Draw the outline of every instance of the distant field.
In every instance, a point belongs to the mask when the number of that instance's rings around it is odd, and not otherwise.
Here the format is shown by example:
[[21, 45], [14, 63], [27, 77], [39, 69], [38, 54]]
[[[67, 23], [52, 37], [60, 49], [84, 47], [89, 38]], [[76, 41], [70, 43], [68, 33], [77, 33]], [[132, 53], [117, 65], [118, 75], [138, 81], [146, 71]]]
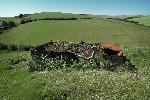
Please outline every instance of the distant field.
[[146, 26], [150, 26], [150, 16], [145, 16], [147, 17], [143, 17], [130, 19], [128, 20], [131, 20], [139, 22], [139, 24], [142, 24]]
[[0, 17], [0, 21], [5, 21], [9, 22], [10, 21], [14, 21], [15, 23], [19, 23], [21, 19], [17, 19], [13, 17]]
[[36, 19], [50, 18], [69, 18], [73, 17], [78, 18], [83, 18], [90, 17], [88, 15], [84, 15], [76, 14], [68, 13], [54, 12], [45, 12], [41, 13], [38, 13], [27, 16], [27, 18]]
[[[89, 15], [85, 15], [83, 14], [84, 15], [78, 14], [67, 13], [55, 12], [43, 12], [41, 13], [37, 13], [25, 16], [24, 18], [38, 19], [51, 18], [73, 18], [71, 17], [78, 18], [86, 18], [93, 17]], [[14, 17], [0, 17], [0, 21], [8, 21], [6, 22], [10, 21], [14, 21], [15, 23], [19, 23], [21, 19], [17, 18], [17, 19]]]
[[0, 35], [0, 42], [5, 43], [13, 43], [17, 44], [36, 45], [42, 44], [50, 41], [51, 40], [73, 41], [76, 42], [83, 40], [83, 41], [92, 42], [114, 42], [122, 45], [125, 46], [141, 47], [146, 46], [146, 47], [150, 45], [150, 39], [149, 41], [150, 35], [149, 36], [150, 28], [147, 28], [132, 24], [126, 23], [121, 23], [111, 22], [103, 20], [96, 19], [92, 19], [90, 20], [85, 20], [65, 21], [38, 21], [23, 25], [20, 25], [7, 33]]

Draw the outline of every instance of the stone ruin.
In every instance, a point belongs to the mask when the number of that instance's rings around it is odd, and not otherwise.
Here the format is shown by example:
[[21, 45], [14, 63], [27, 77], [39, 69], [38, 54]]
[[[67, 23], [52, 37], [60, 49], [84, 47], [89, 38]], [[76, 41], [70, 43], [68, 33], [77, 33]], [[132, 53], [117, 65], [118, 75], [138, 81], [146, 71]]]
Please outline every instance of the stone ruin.
[[41, 60], [48, 58], [54, 58], [63, 59], [66, 63], [70, 63], [71, 65], [74, 61], [78, 61], [81, 59], [88, 61], [90, 61], [90, 59], [94, 59], [95, 62], [98, 68], [99, 67], [101, 66], [100, 63], [103, 60], [107, 60], [111, 61], [112, 64], [108, 67], [111, 69], [112, 69], [118, 66], [122, 65], [127, 64], [131, 70], [135, 69], [135, 68], [134, 64], [133, 66], [129, 59], [128, 60], [124, 51], [119, 45], [111, 43], [86, 43], [82, 41], [77, 43], [69, 42], [58, 42], [51, 41], [51, 42], [41, 45], [35, 47], [31, 50], [31, 54], [34, 59], [43, 59]]

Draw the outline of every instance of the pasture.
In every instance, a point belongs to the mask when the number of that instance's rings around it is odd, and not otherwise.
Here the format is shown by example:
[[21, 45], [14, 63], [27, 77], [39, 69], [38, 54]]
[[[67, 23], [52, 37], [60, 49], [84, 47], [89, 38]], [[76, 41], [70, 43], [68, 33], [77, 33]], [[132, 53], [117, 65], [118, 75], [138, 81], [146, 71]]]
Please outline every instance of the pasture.
[[110, 22], [108, 20], [104, 20], [96, 18], [92, 19], [88, 19], [88, 20], [83, 19], [67, 21], [42, 21], [44, 20], [36, 21], [34, 22], [21, 25], [0, 36], [0, 42], [5, 43], [11, 44], [13, 43], [18, 45], [22, 44], [29, 45], [33, 45], [33, 46], [45, 43], [50, 41], [51, 40], [55, 40], [77, 42], [83, 40], [81, 41], [92, 42], [113, 42], [124, 46], [131, 47], [148, 47], [150, 44], [149, 40], [150, 36], [150, 34], [149, 36], [150, 28], [146, 27], [143, 27], [136, 25], [128, 23], [124, 23]]
[[0, 74], [1, 72], [0, 81], [0, 88], [1, 94], [0, 92], [0, 97], [2, 100], [5, 99], [26, 99], [31, 100], [36, 98], [37, 100], [44, 99], [78, 99], [82, 100], [93, 99], [110, 99], [114, 100], [118, 99], [122, 100], [127, 99], [149, 99], [150, 95], [150, 84], [149, 80], [150, 76], [149, 72], [150, 70], [150, 59], [149, 52], [150, 54], [150, 49], [126, 49], [126, 51], [133, 64], [135, 64], [138, 69], [138, 73], [131, 73], [127, 71], [117, 71], [113, 72], [103, 69], [93, 69], [77, 70], [73, 68], [69, 68], [55, 69], [48, 71], [44, 72], [40, 72], [30, 73], [28, 69], [26, 64], [19, 65], [17, 68], [12, 65], [9, 60], [23, 58], [28, 60], [29, 61], [31, 60], [30, 53], [28, 52], [7, 52], [1, 51], [0, 54]]
[[0, 17], [0, 21], [7, 21], [5, 22], [14, 21], [15, 23], [19, 23], [20, 21], [20, 19], [17, 19], [13, 17]]
[[68, 13], [54, 12], [44, 12], [40, 13], [37, 13], [27, 16], [27, 18], [36, 19], [50, 18], [69, 18], [73, 17], [78, 18], [86, 18], [91, 16], [87, 15], [83, 15], [77, 14]]
[[95, 69], [88, 68], [84, 66], [80, 69], [76, 69], [76, 67], [80, 68], [82, 66], [75, 64], [69, 67], [64, 66], [63, 68], [55, 68], [51, 70], [40, 72], [29, 72], [29, 63], [33, 61], [29, 51], [0, 51], [0, 99], [3, 100], [34, 100], [32, 99], [41, 100], [52, 100], [50, 99], [61, 100], [98, 100], [102, 99], [123, 100], [130, 99], [137, 100], [149, 99], [150, 97], [150, 45], [150, 27], [141, 26], [131, 23], [106, 20], [102, 18], [97, 17], [93, 17], [93, 19], [79, 19], [87, 15], [68, 14], [58, 13], [41, 13], [28, 16], [28, 18], [38, 19], [40, 18], [55, 17], [59, 18], [63, 16], [64, 17], [77, 17], [79, 20], [40, 20], [29, 23], [19, 25], [11, 30], [0, 35], [0, 43], [12, 44], [19, 45], [29, 45], [34, 46], [46, 43], [52, 40], [75, 42], [83, 41], [90, 42], [111, 42], [119, 44], [122, 46], [127, 54], [127, 56], [136, 67], [138, 72], [134, 73], [130, 72], [125, 69], [120, 67], [114, 71], [110, 71], [102, 68], [101, 69], [93, 68]]
[[135, 21], [140, 23], [138, 24], [142, 24], [146, 26], [150, 26], [150, 16], [144, 16], [146, 17], [142, 17], [130, 19], [128, 20], [132, 21], [130, 20]]

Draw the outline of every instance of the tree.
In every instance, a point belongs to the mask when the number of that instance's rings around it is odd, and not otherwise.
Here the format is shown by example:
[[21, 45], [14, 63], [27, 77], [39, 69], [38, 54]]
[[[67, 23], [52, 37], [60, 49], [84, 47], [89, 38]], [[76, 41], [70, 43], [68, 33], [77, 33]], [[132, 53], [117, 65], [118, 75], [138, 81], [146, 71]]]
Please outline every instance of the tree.
[[20, 13], [19, 18], [23, 18], [24, 16], [25, 15], [21, 14]]
[[2, 21], [2, 25], [0, 26], [5, 26], [9, 24], [5, 21]]
[[23, 18], [20, 22], [20, 24], [25, 24], [26, 22]]

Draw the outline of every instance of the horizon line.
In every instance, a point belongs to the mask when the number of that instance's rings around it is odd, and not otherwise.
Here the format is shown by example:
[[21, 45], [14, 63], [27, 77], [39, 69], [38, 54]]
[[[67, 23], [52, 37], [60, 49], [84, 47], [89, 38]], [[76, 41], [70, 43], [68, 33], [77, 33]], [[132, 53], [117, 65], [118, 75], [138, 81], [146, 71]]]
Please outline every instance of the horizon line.
[[67, 13], [70, 14], [68, 13], [73, 14], [84, 14], [88, 15], [101, 16], [150, 16], [150, 14], [98, 14], [86, 13], [82, 13], [68, 12], [54, 11], [40, 11], [42, 12], [28, 13], [19, 13], [18, 15], [6, 16], [0, 16], [1, 17], [12, 17], [19, 16], [19, 14], [33, 14], [46, 13]]

